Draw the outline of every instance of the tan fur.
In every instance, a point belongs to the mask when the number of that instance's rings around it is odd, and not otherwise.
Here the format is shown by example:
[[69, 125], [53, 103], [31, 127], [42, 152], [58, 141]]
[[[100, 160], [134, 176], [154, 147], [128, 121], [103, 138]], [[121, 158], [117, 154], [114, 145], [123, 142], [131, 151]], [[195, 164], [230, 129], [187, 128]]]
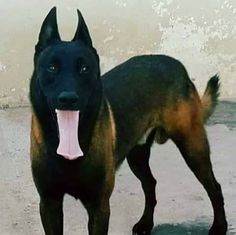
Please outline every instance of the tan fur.
[[179, 101], [174, 107], [171, 107], [165, 110], [164, 109], [163, 118], [165, 124], [165, 128], [168, 132], [172, 133], [176, 130], [181, 130], [185, 132], [189, 130], [189, 127], [194, 127], [192, 126], [196, 124], [196, 121], [201, 122], [202, 118], [202, 115], [200, 103], [195, 99], [192, 99], [187, 101], [183, 100]]
[[[93, 155], [93, 160], [92, 164], [103, 167], [105, 166], [105, 177], [104, 188], [100, 190], [102, 191], [101, 195], [105, 198], [109, 198], [112, 192], [114, 186], [115, 168], [114, 160], [115, 140], [115, 125], [113, 116], [108, 101], [106, 100], [103, 105], [99, 113], [98, 122], [96, 122], [95, 128], [93, 134], [89, 151], [89, 154]], [[112, 142], [114, 144], [111, 144], [111, 140]]]
[[110, 119], [109, 117], [111, 127], [112, 135], [113, 148], [115, 149], [116, 143], [116, 130], [114, 118], [112, 110], [109, 103], [107, 101], [109, 112]]
[[203, 117], [204, 122], [210, 117], [214, 110], [214, 107], [212, 107], [212, 99], [211, 95], [208, 91], [208, 89], [206, 89], [206, 90], [202, 98], [201, 97], [201, 102]]
[[203, 96], [201, 100], [202, 105], [203, 117], [204, 122], [211, 116], [214, 111], [216, 106], [218, 102], [219, 92], [220, 86], [219, 79], [218, 75], [213, 76], [208, 82]]
[[42, 130], [39, 123], [37, 118], [35, 114], [33, 112], [32, 116], [31, 125], [30, 145], [30, 153], [31, 161], [36, 159], [40, 157], [42, 152], [43, 146], [43, 135]]
[[203, 143], [202, 136], [205, 136], [202, 108], [201, 103], [199, 97], [194, 94], [192, 94], [189, 100], [182, 100], [178, 102], [174, 107], [164, 110], [163, 117], [165, 129], [169, 136], [179, 135], [179, 137], [188, 139], [187, 143], [193, 147], [191, 148], [197, 149], [201, 149]]

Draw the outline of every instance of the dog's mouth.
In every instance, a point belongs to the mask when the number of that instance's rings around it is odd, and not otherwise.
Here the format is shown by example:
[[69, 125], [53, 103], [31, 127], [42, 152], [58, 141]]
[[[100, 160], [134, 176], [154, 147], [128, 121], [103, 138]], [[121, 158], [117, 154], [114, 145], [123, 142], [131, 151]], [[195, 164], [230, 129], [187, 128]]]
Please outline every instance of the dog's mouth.
[[61, 110], [56, 109], [58, 127], [59, 131], [59, 145], [57, 149], [57, 154], [58, 154], [69, 160], [74, 160], [78, 158], [83, 156], [83, 153], [79, 144], [78, 135], [79, 115], [79, 111], [75, 111]]

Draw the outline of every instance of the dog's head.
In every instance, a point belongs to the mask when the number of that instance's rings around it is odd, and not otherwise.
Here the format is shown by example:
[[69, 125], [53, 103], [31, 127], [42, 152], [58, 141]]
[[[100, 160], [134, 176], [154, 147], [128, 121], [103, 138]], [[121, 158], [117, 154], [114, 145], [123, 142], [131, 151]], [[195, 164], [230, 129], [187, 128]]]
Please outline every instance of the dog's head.
[[[82, 124], [80, 117], [82, 116], [86, 123], [87, 128], [85, 132], [89, 132], [90, 125], [95, 117], [102, 97], [102, 86], [100, 76], [99, 58], [96, 51], [93, 47], [91, 38], [87, 27], [81, 13], [78, 11], [79, 23], [73, 40], [65, 42], [61, 40], [59, 35], [56, 16], [56, 8], [54, 7], [45, 18], [40, 31], [38, 42], [35, 48], [34, 63], [34, 73], [31, 82], [31, 91], [30, 95], [33, 106], [43, 106], [43, 110], [38, 110], [43, 119], [47, 110], [57, 117], [57, 122], [59, 130], [60, 142], [57, 153], [69, 159], [74, 159], [83, 154], [78, 143], [78, 123]], [[79, 131], [86, 129], [80, 125]], [[37, 101], [38, 105], [34, 105]]]
[[73, 40], [66, 42], [61, 40], [59, 35], [56, 17], [56, 8], [54, 7], [46, 17], [42, 25], [37, 44], [35, 48], [35, 54], [34, 58], [35, 66], [35, 72], [39, 85], [41, 91], [46, 98], [48, 103], [52, 109], [67, 110], [78, 110], [83, 111], [85, 108], [87, 103], [93, 92], [99, 88], [100, 78], [99, 59], [95, 49], [93, 47], [89, 32], [82, 15], [78, 10], [79, 23]]

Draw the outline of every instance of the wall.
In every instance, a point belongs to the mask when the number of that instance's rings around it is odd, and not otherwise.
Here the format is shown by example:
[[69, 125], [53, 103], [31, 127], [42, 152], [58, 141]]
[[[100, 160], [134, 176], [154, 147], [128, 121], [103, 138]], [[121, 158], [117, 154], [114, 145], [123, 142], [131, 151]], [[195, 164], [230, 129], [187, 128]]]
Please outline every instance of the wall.
[[168, 0], [164, 1], [150, 0], [69, 0], [65, 1], [47, 0], [10, 0], [6, 1], [0, 0], [0, 107], [15, 106], [28, 104], [28, 85], [32, 70], [32, 60], [34, 49], [41, 24], [49, 9], [56, 4], [58, 8], [58, 16], [59, 28], [63, 39], [70, 40], [74, 33], [77, 23], [76, 7], [81, 10], [88, 25], [93, 39], [94, 44], [100, 54], [102, 71], [106, 71], [119, 63], [136, 54], [153, 53], [161, 53], [171, 55], [183, 62], [201, 94], [209, 77], [216, 73], [220, 73], [222, 86], [221, 98], [236, 98], [236, 0], [200, 0], [196, 1], [186, 0]]

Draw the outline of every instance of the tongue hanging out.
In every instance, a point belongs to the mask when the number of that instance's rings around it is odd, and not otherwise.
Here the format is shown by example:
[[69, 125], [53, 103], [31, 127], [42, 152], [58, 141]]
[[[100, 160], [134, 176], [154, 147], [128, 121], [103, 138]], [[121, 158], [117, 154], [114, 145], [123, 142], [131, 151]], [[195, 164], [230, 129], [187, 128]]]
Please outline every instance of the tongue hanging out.
[[79, 157], [83, 156], [83, 153], [80, 147], [78, 139], [78, 133], [79, 115], [79, 111], [72, 111], [56, 110], [57, 115], [57, 119], [59, 130], [59, 145], [57, 150], [57, 154], [61, 155], [65, 158], [69, 160], [73, 160], [78, 158]]

